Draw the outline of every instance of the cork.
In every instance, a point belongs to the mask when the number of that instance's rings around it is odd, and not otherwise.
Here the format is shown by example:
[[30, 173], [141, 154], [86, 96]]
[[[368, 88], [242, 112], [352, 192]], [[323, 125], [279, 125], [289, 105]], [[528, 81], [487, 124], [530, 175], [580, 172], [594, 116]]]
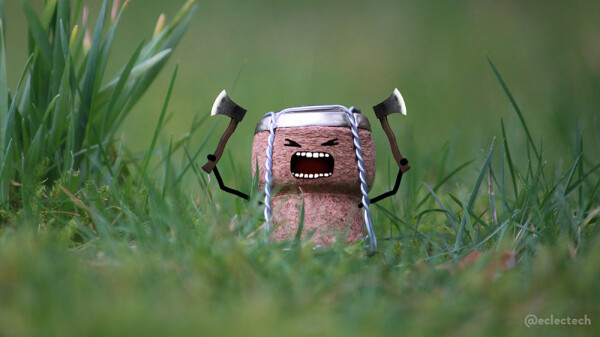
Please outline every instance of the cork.
[[[272, 241], [281, 241], [294, 238], [298, 230], [302, 205], [304, 201], [304, 218], [302, 236], [304, 240], [309, 232], [314, 245], [329, 245], [336, 241], [354, 242], [365, 236], [363, 209], [358, 207], [361, 201], [360, 180], [352, 134], [348, 127], [306, 126], [308, 127], [283, 127], [275, 129], [272, 172], [273, 176], [272, 193], [272, 204], [274, 229], [271, 236]], [[254, 175], [258, 174], [259, 189], [264, 190], [266, 150], [269, 131], [262, 131], [255, 134], [252, 150], [252, 170]], [[363, 150], [368, 188], [372, 186], [375, 176], [375, 149], [370, 130], [359, 129], [360, 142]], [[320, 175], [316, 178], [298, 177], [299, 174]], [[310, 153], [315, 157], [302, 156], [301, 152]]]

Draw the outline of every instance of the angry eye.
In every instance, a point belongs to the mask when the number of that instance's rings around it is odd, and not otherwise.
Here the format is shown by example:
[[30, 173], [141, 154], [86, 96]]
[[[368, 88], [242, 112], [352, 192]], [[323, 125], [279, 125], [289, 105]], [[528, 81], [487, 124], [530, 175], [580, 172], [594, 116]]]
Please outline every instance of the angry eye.
[[336, 139], [333, 139], [321, 144], [323, 146], [332, 146], [340, 144], [337, 142], [338, 138], [334, 138]]
[[296, 147], [300, 147], [302, 146], [298, 143], [290, 139], [285, 138], [287, 139], [285, 139], [286, 143], [285, 142], [284, 146]]

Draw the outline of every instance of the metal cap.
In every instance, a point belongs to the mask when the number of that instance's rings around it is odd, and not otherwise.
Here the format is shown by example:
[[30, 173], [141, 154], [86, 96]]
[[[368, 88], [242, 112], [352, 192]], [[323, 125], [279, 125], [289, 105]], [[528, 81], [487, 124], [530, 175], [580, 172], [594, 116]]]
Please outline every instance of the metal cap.
[[[290, 127], [324, 126], [329, 127], [334, 127], [338, 126], [351, 127], [347, 114], [342, 106], [301, 106], [303, 107], [289, 108], [276, 113], [278, 115], [275, 128]], [[357, 127], [366, 130], [371, 130], [370, 124], [366, 116], [359, 113], [353, 113], [357, 121]], [[271, 116], [266, 116], [258, 121], [254, 134], [268, 130], [271, 122]]]

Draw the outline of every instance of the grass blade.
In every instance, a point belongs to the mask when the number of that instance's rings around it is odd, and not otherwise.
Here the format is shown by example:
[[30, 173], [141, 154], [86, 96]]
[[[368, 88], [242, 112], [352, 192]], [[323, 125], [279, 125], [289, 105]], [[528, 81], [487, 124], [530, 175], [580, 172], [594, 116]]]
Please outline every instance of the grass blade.
[[[137, 78], [143, 75], [155, 66], [160, 62], [164, 61], [171, 53], [171, 49], [167, 49], [161, 51], [155, 55], [141, 63], [136, 65], [133, 68], [131, 72], [130, 78], [133, 79]], [[115, 86], [121, 78], [121, 74], [120, 74], [103, 87], [100, 91], [100, 93], [108, 90]]]
[[18, 81], [15, 91], [14, 97], [10, 105], [6, 119], [5, 123], [6, 127], [4, 129], [3, 140], [4, 138], [3, 144], [7, 144], [12, 139], [17, 142], [18, 138], [19, 128], [17, 122], [17, 105], [19, 104], [17, 99], [22, 82], [25, 78], [29, 71], [29, 67], [33, 59], [33, 54], [28, 59]]
[[147, 153], [142, 167], [141, 176], [142, 178], [146, 176], [146, 174], [151, 156], [152, 156], [157, 141], [158, 135], [162, 127], [164, 119], [174, 84], [177, 74], [178, 70], [178, 66], [176, 66], [172, 76], [164, 103], [153, 136], [150, 147]]
[[569, 194], [570, 193], [587, 179], [588, 175], [589, 176], [600, 168], [600, 164], [598, 164], [595, 166], [586, 173], [579, 179], [572, 184], [571, 185], [567, 184], [567, 188], [565, 192], [565, 196]]
[[452, 226], [453, 230], [457, 231], [458, 226], [457, 226], [454, 218], [452, 214], [445, 206], [442, 202], [440, 198], [436, 195], [435, 191], [431, 188], [425, 183], [423, 183], [425, 186], [433, 196], [442, 210], [443, 210], [449, 222]]
[[502, 118], [501, 121], [501, 125], [504, 147], [504, 148], [506, 155], [507, 162], [511, 176], [511, 179], [515, 196], [515, 198], [518, 198], [519, 192], [517, 188], [517, 185], [515, 175], [515, 171], [507, 140], [504, 124]]
[[[577, 132], [576, 131], [578, 141], [577, 142], [578, 147], [576, 152], [580, 154], [581, 159], [580, 163], [578, 167], [578, 177], [580, 181], [583, 178], [584, 174], [584, 161], [585, 163], [583, 148], [584, 150], [583, 140], [578, 124], [576, 124], [576, 128]], [[579, 208], [583, 208], [583, 185], [580, 185], [578, 191], [578, 200]]]
[[538, 151], [532, 138], [522, 113], [519, 107], [500, 74], [490, 57], [488, 55], [487, 59], [494, 73], [501, 85], [505, 93], [509, 99], [512, 105], [520, 120], [522, 126], [526, 134], [529, 143], [532, 147], [539, 162], [541, 162], [541, 156]]
[[[469, 197], [466, 207], [467, 212], [471, 211], [480, 186], [484, 178], [491, 161], [494, 146], [495, 136], [494, 138], [489, 151], [487, 155], [483, 165], [478, 175], [477, 179]], [[467, 223], [467, 220], [464, 214], [458, 230], [456, 241], [454, 247], [454, 252], [458, 253], [460, 249], [462, 241], [462, 237]]]
[[[305, 208], [304, 195], [302, 191], [300, 191], [301, 195], [301, 206], [299, 218], [299, 222], [297, 230], [294, 239], [293, 243], [293, 247], [298, 248], [300, 247], [301, 241], [301, 237], [304, 225], [305, 212]], [[267, 233], [268, 236], [271, 233]]]
[[[190, 7], [187, 3], [186, 5], [181, 13], [181, 17], [176, 17], [165, 29], [159, 36], [167, 36], [164, 40], [162, 38], [156, 42], [161, 42], [159, 45], [159, 50], [171, 50], [178, 44], [191, 21], [191, 19], [197, 8], [197, 3]], [[131, 99], [125, 109], [128, 110], [135, 105], [141, 96], [142, 93], [146, 91], [149, 86], [167, 62], [169, 54], [160, 61], [155, 64], [151, 69], [136, 82], [131, 95]], [[143, 50], [141, 54], [145, 54]], [[187, 2], [190, 4], [194, 2]]]
[[42, 11], [41, 17], [40, 20], [42, 26], [44, 30], [48, 30], [53, 19], [57, 4], [57, 0], [47, 0]]
[[[91, 104], [94, 91], [94, 86], [96, 82], [96, 78], [99, 61], [102, 31], [104, 24], [107, 5], [107, 0], [104, 0], [96, 25], [92, 41], [91, 50], [90, 48], [83, 79], [82, 88], [80, 92], [80, 102], [77, 114], [77, 124], [75, 125], [74, 152], [80, 151], [83, 146], [85, 134], [87, 130], [89, 115], [91, 112]], [[75, 166], [78, 166], [79, 159], [76, 158], [75, 162]]]
[[170, 141], [168, 150], [165, 163], [165, 171], [163, 181], [163, 187], [162, 196], [164, 199], [168, 185], [168, 181], [170, 174], [171, 160], [172, 156], [173, 142], [173, 138], [171, 135], [171, 139]]
[[201, 173], [198, 170], [195, 163], [188, 150], [184, 145], [184, 153], [185, 153], [191, 167], [198, 181], [200, 186], [202, 187], [201, 189], [204, 193], [206, 197], [211, 205], [214, 205], [214, 200], [211, 192], [209, 188], [208, 190], [208, 185]]
[[49, 42], [47, 34], [40, 20], [37, 16], [29, 0], [22, 0], [25, 17], [28, 23], [28, 27], [34, 40], [36, 45], [40, 51], [40, 53], [43, 59], [49, 67], [52, 63], [52, 49]]
[[3, 153], [2, 162], [0, 165], [0, 208], [2, 208], [8, 204], [9, 198], [9, 190], [11, 167], [10, 167], [14, 161], [10, 160], [13, 146], [12, 139], [10, 139]]
[[211, 135], [213, 134], [218, 122], [218, 118], [213, 124], [198, 147], [191, 160], [184, 168], [179, 174], [177, 179], [175, 180], [174, 185], [177, 185], [181, 180], [187, 171], [190, 167], [191, 163], [195, 162], [196, 159], [203, 149]]
[[[471, 160], [464, 163], [456, 168], [439, 181], [432, 189], [434, 192], [438, 190], [441, 186], [455, 175], [474, 161], [475, 160]], [[428, 199], [432, 194], [428, 194], [417, 204], [416, 209], [420, 208]]]
[[[127, 6], [123, 5], [119, 10], [114, 22], [112, 24], [103, 43], [102, 44], [100, 52], [101, 54], [100, 60], [98, 68], [98, 72], [97, 85], [98, 85], [103, 77], [106, 66], [109, 58], [109, 54], [112, 44], [121, 16], [123, 12]], [[113, 6], [117, 5], [113, 1]]]
[[135, 64], [137, 62], [138, 58], [143, 45], [143, 41], [135, 51], [122, 72], [119, 77], [115, 87], [112, 93], [105, 112], [104, 111], [101, 127], [101, 137], [104, 137], [106, 129], [108, 116], [114, 110], [119, 111], [122, 109], [114, 109], [118, 99], [120, 98], [123, 92], [125, 85], [129, 79]]
[[584, 209], [583, 210], [583, 214], [588, 214], [588, 213], [596, 201], [596, 197], [600, 191], [600, 178], [593, 189], [593, 192], [591, 193], [588, 201]]
[[[3, 15], [0, 15], [0, 135], [2, 135], [8, 113], [9, 104], [8, 103], [9, 92], [8, 90], [6, 60], [6, 52], [4, 34], [4, 28]], [[3, 148], [3, 144], [0, 142], [0, 148]]]

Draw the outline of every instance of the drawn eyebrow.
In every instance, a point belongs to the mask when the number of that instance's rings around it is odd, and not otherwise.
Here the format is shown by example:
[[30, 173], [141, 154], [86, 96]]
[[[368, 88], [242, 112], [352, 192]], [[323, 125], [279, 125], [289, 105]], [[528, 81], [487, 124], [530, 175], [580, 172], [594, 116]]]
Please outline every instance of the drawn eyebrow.
[[290, 139], [287, 139], [286, 137], [285, 141], [289, 143], [285, 143], [284, 146], [296, 147], [300, 147], [302, 146], [298, 143]]
[[321, 144], [323, 146], [329, 146], [338, 145], [339, 143], [337, 142], [338, 138], [334, 138], [336, 139], [332, 139], [326, 142]]

